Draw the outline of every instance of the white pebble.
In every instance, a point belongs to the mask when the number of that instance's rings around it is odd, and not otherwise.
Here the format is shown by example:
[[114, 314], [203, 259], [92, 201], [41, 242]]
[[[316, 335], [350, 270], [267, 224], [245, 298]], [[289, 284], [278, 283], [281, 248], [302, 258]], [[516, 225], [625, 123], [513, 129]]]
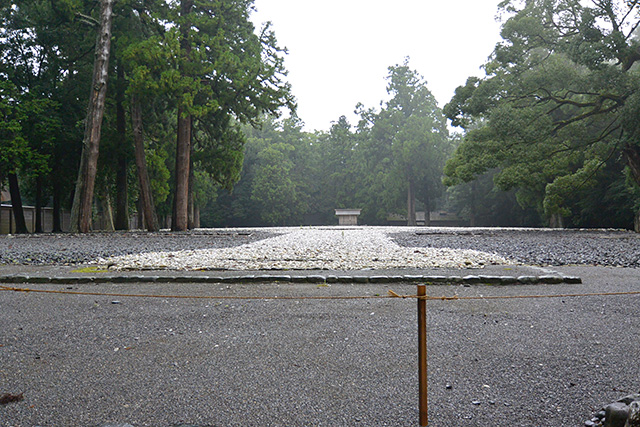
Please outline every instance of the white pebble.
[[347, 270], [408, 268], [480, 268], [488, 264], [512, 264], [501, 256], [473, 250], [433, 248], [415, 248], [401, 247], [386, 234], [390, 231], [384, 227], [365, 227], [344, 229], [334, 228], [288, 228], [274, 229], [282, 235], [231, 248], [188, 250], [165, 252], [154, 252], [114, 257], [100, 261], [112, 265], [117, 269], [160, 269], [183, 270], [216, 269], [239, 270], [261, 270], [270, 269], [305, 270], [314, 269]]

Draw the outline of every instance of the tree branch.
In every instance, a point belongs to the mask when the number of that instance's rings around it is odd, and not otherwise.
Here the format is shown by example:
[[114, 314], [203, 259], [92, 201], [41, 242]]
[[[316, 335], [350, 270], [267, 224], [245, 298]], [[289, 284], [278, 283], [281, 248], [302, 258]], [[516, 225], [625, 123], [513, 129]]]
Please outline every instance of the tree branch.
[[[626, 20], [632, 12], [639, 2], [638, 0], [635, 0], [628, 3], [628, 10], [627, 12], [623, 17], [620, 22], [622, 26]], [[633, 33], [633, 29], [629, 34], [625, 39], [629, 39], [627, 38]], [[634, 25], [634, 29], [638, 26], [638, 22]]]
[[79, 12], [76, 12], [76, 16], [81, 19], [80, 20], [80, 21], [92, 27], [96, 27], [99, 25], [99, 21], [92, 17], [87, 15], [85, 15]]
[[604, 140], [610, 135], [617, 131], [617, 130], [621, 130], [622, 125], [621, 124], [611, 127], [615, 122], [616, 124], [617, 119], [614, 119], [603, 131], [597, 138], [588, 141], [582, 144], [577, 145], [573, 146], [569, 146], [565, 145], [566, 148], [556, 150], [550, 153], [551, 156], [562, 153], [576, 150], [584, 148]]

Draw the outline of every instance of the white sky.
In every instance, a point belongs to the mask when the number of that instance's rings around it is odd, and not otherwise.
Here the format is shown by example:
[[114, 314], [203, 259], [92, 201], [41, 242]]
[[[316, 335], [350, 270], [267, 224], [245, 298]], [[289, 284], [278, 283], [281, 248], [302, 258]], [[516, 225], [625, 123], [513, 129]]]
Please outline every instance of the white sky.
[[366, 108], [379, 108], [380, 101], [387, 100], [386, 85], [387, 67], [402, 63], [405, 56], [410, 56], [409, 66], [426, 78], [428, 86], [442, 107], [450, 100], [456, 87], [464, 84], [470, 75], [483, 76], [480, 67], [486, 60], [499, 40], [500, 25], [495, 19], [499, 0], [340, 0], [254, 0], [257, 11], [252, 18], [258, 29], [265, 21], [271, 21], [279, 44], [289, 50], [285, 63], [294, 96], [298, 102], [298, 115], [306, 124], [306, 130], [328, 130], [332, 122], [344, 114], [354, 126], [358, 118], [352, 113], [357, 103], [362, 102]]

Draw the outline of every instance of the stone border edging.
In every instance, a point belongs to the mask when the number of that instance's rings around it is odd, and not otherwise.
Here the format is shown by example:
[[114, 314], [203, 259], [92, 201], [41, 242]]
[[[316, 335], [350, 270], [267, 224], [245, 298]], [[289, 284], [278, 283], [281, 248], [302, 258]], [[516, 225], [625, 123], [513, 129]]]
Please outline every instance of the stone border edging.
[[500, 285], [523, 284], [582, 284], [582, 278], [574, 276], [556, 276], [552, 275], [532, 276], [499, 276], [477, 275], [455, 276], [413, 275], [379, 275], [375, 276], [357, 275], [272, 275], [264, 274], [262, 275], [244, 275], [223, 277], [219, 276], [195, 276], [183, 275], [161, 276], [139, 275], [99, 276], [60, 276], [52, 277], [44, 276], [12, 275], [0, 276], [0, 283], [15, 284], [23, 283], [44, 284], [71, 284], [134, 283], [267, 283], [281, 282], [302, 283], [360, 283], [365, 284], [406, 282], [413, 283], [417, 282], [431, 284], [467, 284]]

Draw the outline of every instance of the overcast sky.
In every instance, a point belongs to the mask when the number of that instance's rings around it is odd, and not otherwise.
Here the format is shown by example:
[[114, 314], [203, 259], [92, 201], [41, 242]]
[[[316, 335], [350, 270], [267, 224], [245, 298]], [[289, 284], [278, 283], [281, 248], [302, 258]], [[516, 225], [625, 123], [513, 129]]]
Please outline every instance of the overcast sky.
[[483, 76], [479, 67], [485, 62], [499, 38], [499, 24], [495, 19], [499, 0], [462, 0], [446, 1], [424, 0], [313, 0], [254, 0], [257, 11], [252, 18], [258, 29], [265, 21], [271, 21], [280, 45], [288, 48], [285, 64], [289, 72], [288, 79], [298, 103], [298, 115], [306, 124], [306, 130], [328, 130], [332, 121], [336, 121], [341, 115], [346, 115], [352, 125], [358, 123], [353, 111], [357, 103], [362, 102], [365, 106], [378, 108], [381, 101], [387, 99], [385, 78], [388, 74], [388, 67], [402, 63], [404, 57], [410, 56], [410, 67], [426, 78], [428, 87], [442, 106], [450, 100], [456, 87], [464, 84], [469, 75]]

